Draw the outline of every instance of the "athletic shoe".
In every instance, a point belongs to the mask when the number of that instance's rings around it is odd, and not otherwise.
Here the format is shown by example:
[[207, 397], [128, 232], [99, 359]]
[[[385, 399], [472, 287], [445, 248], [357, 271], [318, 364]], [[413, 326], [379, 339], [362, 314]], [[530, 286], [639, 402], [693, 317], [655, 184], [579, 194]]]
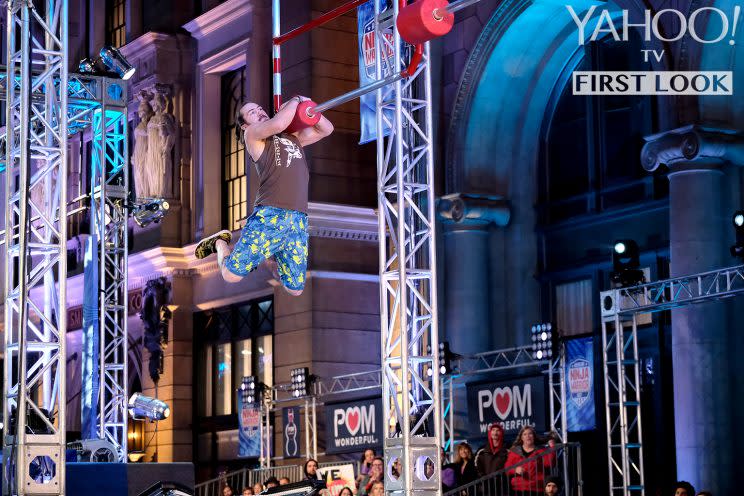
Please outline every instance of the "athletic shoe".
[[222, 230], [200, 241], [195, 249], [195, 255], [197, 259], [202, 259], [216, 252], [216, 242], [219, 238], [228, 244], [231, 242], [232, 236], [230, 231], [226, 230]]

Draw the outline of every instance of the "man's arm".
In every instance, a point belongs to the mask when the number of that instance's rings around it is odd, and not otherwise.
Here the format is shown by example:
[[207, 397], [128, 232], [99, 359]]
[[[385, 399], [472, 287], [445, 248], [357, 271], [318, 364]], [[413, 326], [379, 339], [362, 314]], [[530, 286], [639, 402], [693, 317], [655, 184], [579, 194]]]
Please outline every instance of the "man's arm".
[[263, 140], [273, 135], [284, 131], [293, 119], [298, 105], [300, 101], [298, 97], [288, 100], [273, 117], [266, 121], [253, 124], [247, 127], [245, 131], [245, 139], [251, 141], [258, 141]]
[[297, 132], [296, 135], [301, 146], [305, 147], [305, 146], [310, 145], [326, 137], [332, 133], [334, 129], [333, 125], [325, 116], [321, 116], [320, 121], [315, 126], [303, 129]]

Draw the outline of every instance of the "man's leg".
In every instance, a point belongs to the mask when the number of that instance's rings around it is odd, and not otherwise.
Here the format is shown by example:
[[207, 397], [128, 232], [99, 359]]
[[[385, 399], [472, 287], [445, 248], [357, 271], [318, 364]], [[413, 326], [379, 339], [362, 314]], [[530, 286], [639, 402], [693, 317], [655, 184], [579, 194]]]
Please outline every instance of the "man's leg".
[[307, 217], [297, 213], [290, 226], [291, 232], [286, 241], [282, 250], [275, 254], [280, 280], [283, 286], [288, 293], [295, 296], [301, 295], [305, 286], [308, 252]]
[[223, 278], [226, 282], [233, 283], [241, 281], [243, 277], [232, 272], [226, 267], [225, 262], [226, 258], [231, 254], [231, 250], [228, 245], [224, 240], [220, 239], [216, 242], [215, 246], [217, 253], [217, 262]]

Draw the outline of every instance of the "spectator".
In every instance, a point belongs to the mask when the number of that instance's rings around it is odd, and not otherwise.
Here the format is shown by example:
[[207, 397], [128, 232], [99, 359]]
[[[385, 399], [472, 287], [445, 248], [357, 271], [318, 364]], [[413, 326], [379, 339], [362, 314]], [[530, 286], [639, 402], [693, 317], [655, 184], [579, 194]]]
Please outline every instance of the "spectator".
[[375, 457], [375, 452], [373, 449], [369, 448], [364, 451], [361, 459], [360, 472], [360, 476], [368, 475], [371, 464]]
[[254, 492], [252, 488], [248, 487], [245, 487], [242, 491], [241, 496], [254, 496]]
[[466, 441], [458, 444], [455, 451], [456, 455], [454, 463], [456, 484], [456, 488], [474, 481], [478, 479], [478, 474], [474, 463], [472, 450], [470, 446]]
[[383, 481], [384, 477], [384, 460], [379, 457], [375, 457], [372, 461], [368, 475], [364, 477], [360, 483], [358, 494], [362, 496], [370, 494], [374, 483]]
[[475, 464], [479, 477], [488, 475], [503, 469], [508, 455], [508, 451], [504, 445], [504, 434], [503, 427], [498, 423], [494, 423], [489, 426], [487, 443], [483, 448], [478, 451], [475, 460]]
[[[509, 451], [506, 463], [507, 472], [511, 479], [511, 488], [521, 496], [541, 496], [544, 492], [546, 471], [556, 463], [555, 452], [545, 453], [546, 448], [538, 448], [536, 444], [537, 437], [533, 426], [525, 425], [520, 431], [512, 447]], [[548, 443], [550, 448], [555, 447], [555, 441], [551, 438]]]
[[304, 471], [305, 479], [317, 479], [318, 477], [317, 471], [318, 467], [318, 462], [314, 459], [308, 459], [304, 465]]
[[224, 485], [222, 489], [222, 496], [233, 496], [233, 494], [234, 494], [232, 489], [231, 486], [227, 485]]
[[267, 489], [274, 487], [278, 487], [280, 485], [279, 480], [275, 477], [271, 476], [273, 477], [271, 477], [265, 481], [264, 486]]
[[263, 490], [263, 485], [259, 482], [258, 482], [253, 485], [253, 491], [255, 495], [256, 495], [260, 494]]
[[345, 486], [346, 487], [342, 488], [338, 495], [339, 496], [354, 496], [352, 491], [349, 487]]
[[377, 481], [375, 482], [374, 482], [371, 489], [370, 496], [384, 496], [384, 485], [382, 481]]
[[279, 484], [282, 485], [286, 485], [291, 483], [290, 479], [286, 477], [283, 477], [279, 479]]
[[677, 481], [674, 486], [675, 490], [673, 496], [695, 496], [695, 490], [693, 486], [689, 482], [685, 481]]
[[561, 487], [562, 483], [561, 479], [558, 477], [549, 477], [546, 482], [545, 488], [544, 492], [545, 496], [557, 496], [560, 492]]

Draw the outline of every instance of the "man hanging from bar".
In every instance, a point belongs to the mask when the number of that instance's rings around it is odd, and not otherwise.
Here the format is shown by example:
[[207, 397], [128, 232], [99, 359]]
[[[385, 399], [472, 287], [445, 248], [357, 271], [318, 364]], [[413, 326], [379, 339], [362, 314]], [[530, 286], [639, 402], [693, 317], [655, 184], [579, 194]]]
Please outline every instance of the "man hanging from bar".
[[316, 125], [291, 133], [286, 131], [295, 116], [297, 106], [308, 98], [297, 96], [287, 101], [271, 119], [257, 103], [249, 102], [239, 108], [236, 117], [236, 133], [242, 141], [258, 172], [259, 184], [253, 212], [246, 222], [239, 239], [231, 250], [229, 245], [232, 239], [230, 230], [222, 230], [202, 240], [196, 247], [195, 254], [199, 260], [216, 252], [222, 276], [228, 282], [238, 282], [262, 263], [267, 265], [274, 276], [291, 295], [300, 295], [304, 289], [308, 252], [308, 224], [307, 217], [309, 170], [303, 147], [314, 143], [333, 133], [333, 124], [323, 116]]

